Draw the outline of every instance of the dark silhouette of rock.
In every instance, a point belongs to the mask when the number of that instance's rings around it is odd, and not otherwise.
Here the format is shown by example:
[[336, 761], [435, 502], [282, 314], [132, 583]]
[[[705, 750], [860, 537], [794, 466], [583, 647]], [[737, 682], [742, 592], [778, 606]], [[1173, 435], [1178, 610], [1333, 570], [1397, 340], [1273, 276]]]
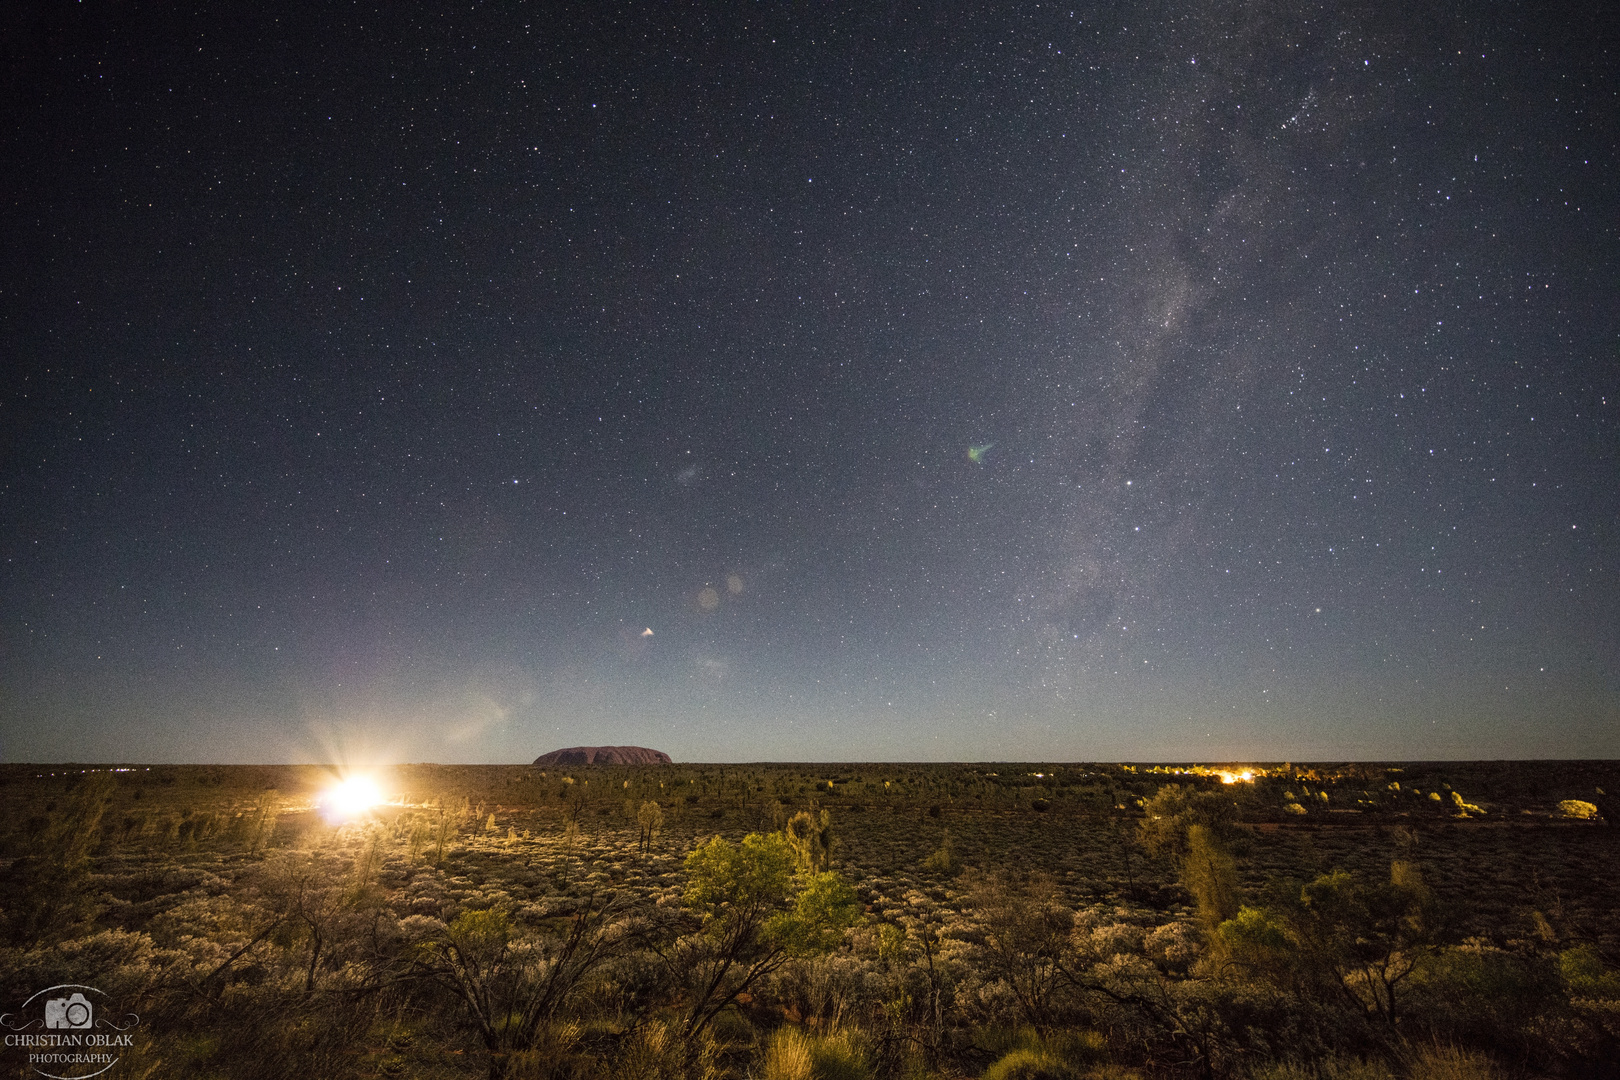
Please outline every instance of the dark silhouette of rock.
[[652, 765], [671, 764], [672, 760], [667, 753], [638, 746], [599, 746], [595, 747], [575, 747], [556, 750], [540, 756], [532, 763], [536, 766], [623, 765]]

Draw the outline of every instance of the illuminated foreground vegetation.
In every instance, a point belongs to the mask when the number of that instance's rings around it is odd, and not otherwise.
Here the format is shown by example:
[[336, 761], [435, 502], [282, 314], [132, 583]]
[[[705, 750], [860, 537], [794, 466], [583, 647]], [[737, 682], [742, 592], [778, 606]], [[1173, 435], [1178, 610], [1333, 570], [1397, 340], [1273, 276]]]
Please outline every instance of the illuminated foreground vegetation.
[[981, 1077], [998, 1080], [1074, 1077], [1439, 1078], [1612, 1076], [1620, 1054], [1620, 853], [1610, 800], [1620, 769], [1606, 762], [1421, 766], [675, 766], [635, 768], [404, 767], [338, 788], [318, 769], [238, 767], [1, 768], [0, 1000], [7, 1009], [47, 985], [90, 982], [141, 1015], [144, 1038], [111, 1075], [135, 1077], [389, 1077], [748, 1078]]

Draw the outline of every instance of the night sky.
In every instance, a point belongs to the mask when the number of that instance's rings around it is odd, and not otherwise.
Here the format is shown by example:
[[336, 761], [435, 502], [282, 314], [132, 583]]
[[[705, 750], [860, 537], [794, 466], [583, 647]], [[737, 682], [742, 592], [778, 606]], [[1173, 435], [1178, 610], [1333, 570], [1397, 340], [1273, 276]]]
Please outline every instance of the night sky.
[[1583, 757], [1620, 755], [1620, 56], [1603, 5], [999, 4], [443, 5], [111, 4], [27, 5], [6, 15], [0, 141], [0, 760], [521, 762], [558, 746], [631, 742], [690, 760], [1040, 760]]

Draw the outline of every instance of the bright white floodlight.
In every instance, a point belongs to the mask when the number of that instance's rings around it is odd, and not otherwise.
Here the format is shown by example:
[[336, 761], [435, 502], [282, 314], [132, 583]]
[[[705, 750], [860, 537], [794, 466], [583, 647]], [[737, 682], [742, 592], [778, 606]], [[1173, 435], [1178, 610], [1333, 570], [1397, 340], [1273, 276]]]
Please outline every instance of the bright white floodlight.
[[328, 816], [339, 819], [348, 820], [359, 816], [384, 800], [382, 794], [374, 779], [364, 775], [348, 777], [332, 785], [322, 796], [321, 803]]

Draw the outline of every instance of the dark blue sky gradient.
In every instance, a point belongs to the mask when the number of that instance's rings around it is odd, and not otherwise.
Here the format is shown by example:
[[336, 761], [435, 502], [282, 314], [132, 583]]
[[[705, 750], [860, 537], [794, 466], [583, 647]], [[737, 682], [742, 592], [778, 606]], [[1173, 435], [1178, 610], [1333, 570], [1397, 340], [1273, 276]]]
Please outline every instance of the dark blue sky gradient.
[[1620, 64], [1598, 9], [1251, 4], [550, 8], [208, 7], [44, 4], [23, 18], [6, 76], [0, 264], [0, 758], [274, 762], [326, 757], [519, 762], [563, 744], [637, 742], [689, 760], [1587, 757], [1620, 753], [1617, 138]]

